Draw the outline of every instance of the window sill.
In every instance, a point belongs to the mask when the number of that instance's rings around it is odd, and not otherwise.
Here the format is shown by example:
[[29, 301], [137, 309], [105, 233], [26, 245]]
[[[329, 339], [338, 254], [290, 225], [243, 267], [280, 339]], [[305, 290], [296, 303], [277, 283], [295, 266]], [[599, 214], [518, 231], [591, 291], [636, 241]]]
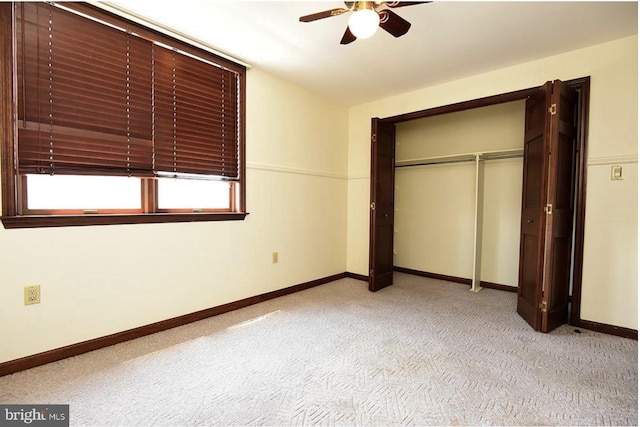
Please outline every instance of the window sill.
[[224, 213], [166, 213], [144, 214], [122, 214], [94, 215], [90, 214], [84, 215], [36, 215], [14, 216], [5, 216], [0, 218], [5, 229], [26, 228], [55, 227], [100, 225], [131, 224], [166, 223], [185, 222], [220, 221], [233, 221], [244, 220], [248, 213], [244, 212], [226, 212]]

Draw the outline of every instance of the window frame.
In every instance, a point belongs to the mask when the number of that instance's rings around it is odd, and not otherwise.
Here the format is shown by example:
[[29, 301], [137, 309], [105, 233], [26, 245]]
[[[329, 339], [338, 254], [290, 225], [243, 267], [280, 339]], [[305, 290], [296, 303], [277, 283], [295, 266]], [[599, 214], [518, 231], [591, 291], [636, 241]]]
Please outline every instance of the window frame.
[[[70, 226], [216, 221], [243, 220], [246, 216], [246, 157], [245, 153], [246, 117], [246, 74], [244, 70], [239, 73], [239, 155], [239, 180], [231, 181], [230, 198], [230, 211], [211, 210], [165, 209], [161, 210], [157, 208], [157, 187], [155, 178], [142, 178], [141, 190], [142, 206], [141, 211], [115, 210], [105, 209], [92, 214], [78, 211], [49, 211], [45, 210], [29, 211], [26, 206], [26, 177], [19, 174], [17, 166], [17, 100], [15, 51], [13, 35], [14, 31], [13, 26], [15, 9], [13, 2], [0, 3], [0, 187], [2, 202], [2, 215], [0, 219], [5, 229]], [[230, 65], [232, 69], [243, 66], [204, 50], [94, 6], [83, 3], [65, 3], [66, 7], [134, 32], [140, 36], [173, 46], [187, 53], [210, 59], [215, 58], [216, 62], [224, 66]]]

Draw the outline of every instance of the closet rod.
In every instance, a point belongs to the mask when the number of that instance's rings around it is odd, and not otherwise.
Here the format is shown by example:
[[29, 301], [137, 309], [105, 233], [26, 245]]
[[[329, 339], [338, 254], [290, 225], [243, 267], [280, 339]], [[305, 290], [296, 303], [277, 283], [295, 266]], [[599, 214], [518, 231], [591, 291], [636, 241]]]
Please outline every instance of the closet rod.
[[492, 160], [498, 160], [516, 158], [522, 158], [524, 155], [521, 153], [517, 154], [509, 154], [499, 155], [501, 154], [495, 155], [490, 155], [487, 157], [482, 157], [481, 155], [481, 160], [489, 161]]
[[[417, 161], [416, 163], [395, 165], [395, 168], [400, 168], [420, 166], [424, 166], [440, 164], [460, 163], [467, 162], [473, 162], [476, 160], [475, 157], [468, 157], [470, 158], [448, 159], [437, 159], [421, 161]], [[515, 158], [522, 158], [523, 156], [522, 152], [517, 154], [496, 154], [485, 157], [482, 155], [480, 155], [480, 160], [486, 161], [508, 159]]]
[[423, 166], [439, 164], [459, 163], [468, 162], [475, 162], [475, 158], [467, 158], [463, 159], [440, 160], [427, 161], [423, 162], [402, 165], [395, 165], [396, 168], [401, 168], [419, 166]]

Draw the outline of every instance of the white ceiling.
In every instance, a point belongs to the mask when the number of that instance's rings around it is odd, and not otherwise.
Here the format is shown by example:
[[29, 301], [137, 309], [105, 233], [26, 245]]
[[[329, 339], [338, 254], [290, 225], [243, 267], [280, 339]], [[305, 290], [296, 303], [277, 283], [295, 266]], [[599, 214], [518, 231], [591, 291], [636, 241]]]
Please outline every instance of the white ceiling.
[[170, 0], [116, 0], [107, 3], [165, 26], [212, 46], [255, 67], [343, 104], [351, 106], [441, 83], [632, 35], [637, 34], [638, 2], [479, 2], [442, 1], [395, 9], [396, 13], [413, 24], [407, 34], [397, 39], [381, 29], [370, 39], [356, 41], [348, 45], [338, 44], [347, 26], [348, 14], [306, 23], [298, 22], [300, 16], [343, 6], [341, 1], [242, 1]]

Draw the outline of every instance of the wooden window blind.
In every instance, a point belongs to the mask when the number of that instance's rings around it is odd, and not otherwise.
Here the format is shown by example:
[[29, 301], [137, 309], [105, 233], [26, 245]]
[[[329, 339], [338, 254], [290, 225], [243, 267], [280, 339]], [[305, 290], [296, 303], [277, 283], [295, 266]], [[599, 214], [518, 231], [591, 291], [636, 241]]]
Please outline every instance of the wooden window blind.
[[16, 48], [18, 99], [18, 171], [24, 173], [158, 176], [163, 175], [179, 176], [185, 174], [234, 180], [239, 180], [239, 104], [240, 72], [216, 64], [214, 55], [200, 57], [161, 42], [141, 36], [108, 16], [106, 20], [98, 20], [46, 3], [17, 3]]
[[232, 72], [165, 48], [155, 45], [154, 50], [155, 124], [155, 170], [160, 174], [177, 174], [182, 173], [205, 174], [228, 178], [238, 178], [238, 125], [237, 76]]

